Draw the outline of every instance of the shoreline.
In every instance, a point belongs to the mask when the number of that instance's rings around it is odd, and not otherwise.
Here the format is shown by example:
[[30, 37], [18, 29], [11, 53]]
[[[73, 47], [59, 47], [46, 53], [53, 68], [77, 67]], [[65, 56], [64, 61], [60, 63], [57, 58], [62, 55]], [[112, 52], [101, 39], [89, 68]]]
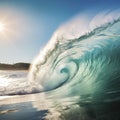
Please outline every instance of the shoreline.
[[4, 64], [0, 63], [0, 70], [29, 70], [30, 67], [30, 63], [22, 63], [8, 64]]

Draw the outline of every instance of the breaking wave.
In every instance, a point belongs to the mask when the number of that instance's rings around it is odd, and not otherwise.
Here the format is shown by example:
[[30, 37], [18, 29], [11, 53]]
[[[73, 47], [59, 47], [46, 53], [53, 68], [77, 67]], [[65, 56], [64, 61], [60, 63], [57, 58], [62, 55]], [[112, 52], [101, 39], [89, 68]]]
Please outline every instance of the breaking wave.
[[[115, 96], [109, 100], [119, 99], [120, 79], [120, 22], [120, 15], [116, 12], [106, 12], [97, 15], [88, 19], [87, 17], [78, 17], [66, 24], [59, 28], [54, 34], [52, 38], [45, 48], [40, 52], [40, 54], [34, 62], [29, 75], [30, 83], [34, 83], [39, 87], [38, 91], [50, 91], [50, 95], [53, 97], [70, 96], [94, 96], [95, 100], [96, 98], [102, 96], [104, 99], [106, 95], [108, 101], [110, 94], [114, 94]], [[75, 34], [73, 32], [75, 28]]]
[[[119, 107], [120, 103], [120, 15], [118, 10], [114, 12], [103, 12], [99, 14], [95, 15], [88, 16], [80, 15], [68, 22], [59, 27], [57, 31], [53, 35], [51, 39], [46, 46], [40, 53], [33, 63], [29, 72], [28, 78], [22, 78], [19, 80], [15, 79], [10, 80], [8, 84], [1, 85], [0, 81], [0, 95], [7, 95], [24, 94], [42, 92], [46, 95], [46, 100], [54, 101], [53, 105], [50, 109], [51, 113], [55, 114], [55, 119], [69, 119], [71, 114], [74, 117], [70, 119], [83, 120], [93, 120], [96, 113], [91, 112], [93, 108], [98, 111], [97, 115], [101, 111], [106, 110], [106, 106], [115, 106], [114, 112], [116, 110], [119, 118], [120, 109], [116, 107]], [[85, 119], [84, 111], [87, 111], [87, 114], [90, 114], [92, 119], [90, 119], [87, 115]], [[53, 118], [48, 113], [46, 119]], [[107, 112], [104, 112], [106, 117]], [[85, 106], [83, 108], [79, 106]], [[109, 111], [108, 113], [114, 113]], [[58, 106], [61, 105], [62, 107]], [[99, 119], [105, 119], [104, 118]]]
[[[57, 31], [53, 35], [53, 36], [44, 49], [40, 53], [33, 63], [30, 70], [29, 74], [28, 79], [22, 80], [22, 82], [15, 81], [7, 86], [3, 87], [0, 93], [1, 95], [10, 94], [22, 94], [40, 92], [46, 92], [48, 97], [52, 98], [67, 97], [76, 97], [87, 96], [86, 101], [88, 97], [89, 98], [93, 98], [96, 100], [100, 100], [97, 98], [103, 98], [110, 101], [119, 99], [120, 85], [120, 26], [120, 15], [118, 11], [113, 12], [104, 12], [96, 15], [86, 16], [80, 15], [73, 19], [67, 23], [59, 27]], [[111, 94], [114, 95], [114, 97], [111, 97]], [[9, 85], [9, 91], [7, 88]]]

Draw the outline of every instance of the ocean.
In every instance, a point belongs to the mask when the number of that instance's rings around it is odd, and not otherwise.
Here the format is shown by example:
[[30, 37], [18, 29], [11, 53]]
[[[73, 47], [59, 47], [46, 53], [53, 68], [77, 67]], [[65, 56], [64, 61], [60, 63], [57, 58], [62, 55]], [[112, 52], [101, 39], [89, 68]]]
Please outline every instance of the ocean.
[[120, 120], [120, 15], [118, 11], [109, 12], [103, 12], [93, 16], [88, 17], [84, 17], [80, 16], [74, 20], [62, 25], [58, 30], [57, 29], [48, 43], [33, 62], [31, 67], [29, 71], [0, 71], [0, 120], [54, 120]]

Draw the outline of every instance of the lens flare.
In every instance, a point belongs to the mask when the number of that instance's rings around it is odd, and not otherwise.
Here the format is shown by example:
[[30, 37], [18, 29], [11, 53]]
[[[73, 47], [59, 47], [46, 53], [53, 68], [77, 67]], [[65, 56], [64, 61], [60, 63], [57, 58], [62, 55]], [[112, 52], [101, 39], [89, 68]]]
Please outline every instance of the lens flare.
[[0, 23], [0, 32], [3, 32], [5, 28], [5, 24], [1, 22]]

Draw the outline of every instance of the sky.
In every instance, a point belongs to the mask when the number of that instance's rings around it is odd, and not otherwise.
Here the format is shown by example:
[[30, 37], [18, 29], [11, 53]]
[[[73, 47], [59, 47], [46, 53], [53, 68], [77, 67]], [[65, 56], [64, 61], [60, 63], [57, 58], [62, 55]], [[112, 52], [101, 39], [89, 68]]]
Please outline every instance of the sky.
[[88, 11], [92, 9], [93, 13], [95, 11], [100, 11], [110, 9], [110, 10], [119, 9], [120, 7], [120, 0], [0, 0], [0, 24], [3, 24], [4, 28], [3, 31], [0, 31], [0, 63], [6, 63], [27, 62], [32, 62], [39, 52], [47, 43], [50, 39], [55, 31], [60, 25], [69, 20], [76, 15], [85, 11], [88, 10]]

